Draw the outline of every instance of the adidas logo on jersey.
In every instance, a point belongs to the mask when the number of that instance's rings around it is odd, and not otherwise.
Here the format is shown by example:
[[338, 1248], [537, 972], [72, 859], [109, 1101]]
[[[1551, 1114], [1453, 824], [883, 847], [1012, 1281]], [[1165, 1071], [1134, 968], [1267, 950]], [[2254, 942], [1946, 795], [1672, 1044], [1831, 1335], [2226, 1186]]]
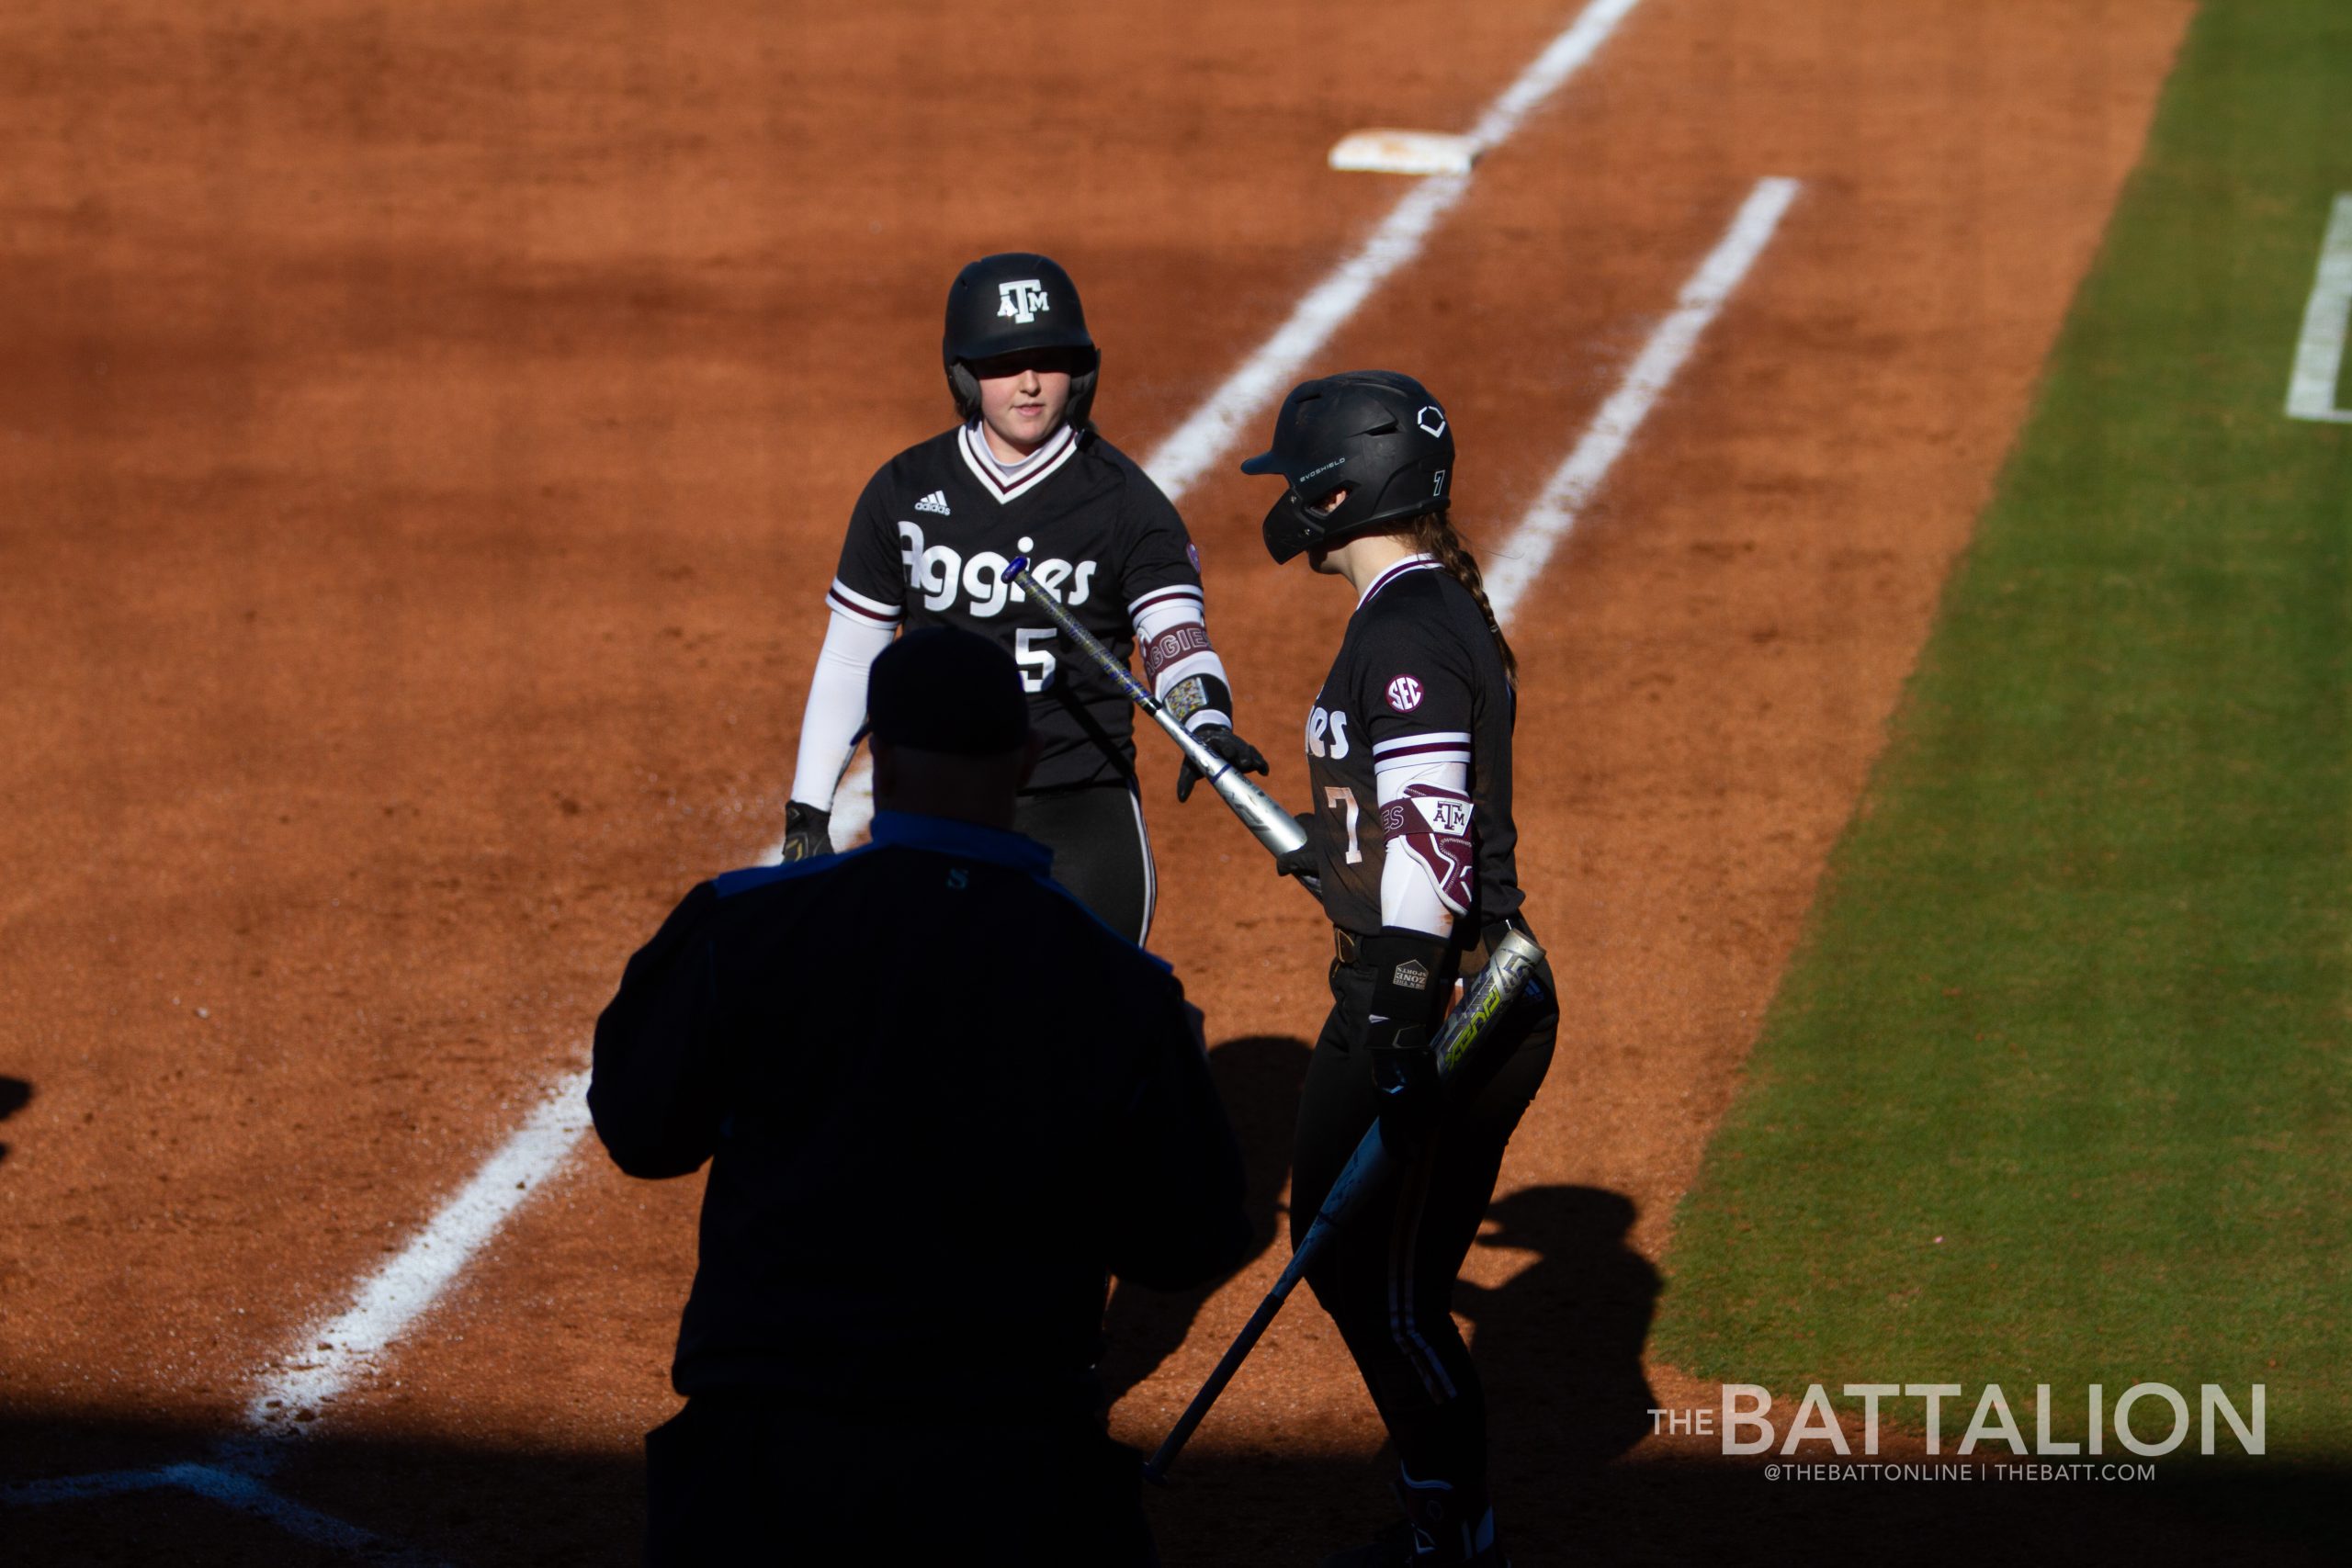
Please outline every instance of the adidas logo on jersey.
[[915, 503], [914, 510], [932, 513], [942, 515], [950, 515], [950, 510], [943, 491], [934, 491]]

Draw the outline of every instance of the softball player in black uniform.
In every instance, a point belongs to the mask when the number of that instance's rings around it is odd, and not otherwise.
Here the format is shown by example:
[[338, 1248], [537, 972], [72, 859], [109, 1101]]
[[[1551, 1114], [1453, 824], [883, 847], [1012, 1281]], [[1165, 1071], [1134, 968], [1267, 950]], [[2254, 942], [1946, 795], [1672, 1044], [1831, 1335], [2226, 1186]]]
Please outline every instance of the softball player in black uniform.
[[[1124, 692], [1082, 658], [1065, 658], [1055, 626], [1002, 576], [1012, 557], [1030, 556], [1035, 578], [1115, 652], [1143, 648], [1148, 682], [1203, 742], [1242, 771], [1266, 772], [1264, 758], [1233, 732], [1227, 673], [1207, 638], [1197, 554], [1176, 511], [1148, 475], [1093, 431], [1089, 419], [1101, 360], [1068, 274], [1044, 255], [1007, 253], [967, 265], [950, 288], [942, 355], [961, 424], [894, 457], [870, 480], [855, 507], [828, 601], [832, 618], [808, 698], [786, 818], [786, 861], [830, 852], [829, 813], [864, 714], [866, 671], [899, 628], [952, 624], [1001, 642], [1019, 662], [1042, 755], [1021, 800], [1016, 829], [1056, 851], [1055, 876], [1120, 933], [1139, 943], [1148, 936], [1154, 899], [1153, 866], [1134, 780], [1133, 706]], [[1198, 775], [1186, 763], [1177, 776], [1178, 799], [1187, 799]]]
[[1406, 1522], [1386, 1540], [1331, 1560], [1334, 1564], [1502, 1564], [1487, 1490], [1484, 1399], [1476, 1371], [1449, 1314], [1453, 1285], [1491, 1199], [1505, 1145], [1551, 1062], [1558, 1014], [1548, 967], [1541, 965], [1484, 1052], [1440, 1092], [1429, 1047], [1457, 976], [1475, 971], [1507, 924], [1524, 930], [1510, 805], [1515, 661], [1485, 598], [1478, 570], [1446, 520], [1454, 449], [1443, 408], [1413, 378], [1375, 370], [1309, 381], [1293, 389], [1278, 415], [1272, 450], [1241, 465], [1246, 473], [1281, 473], [1290, 488], [1265, 518], [1264, 539], [1278, 563], [1306, 552], [1315, 571], [1346, 578], [1360, 599], [1306, 728], [1314, 800], [1309, 845], [1283, 868], [1316, 875], [1335, 931], [1334, 1004], [1315, 1047], [1301, 1103], [1290, 1206], [1295, 1243], [1317, 1213], [1332, 1180], [1374, 1121], [1412, 1156], [1404, 1175], [1341, 1230], [1307, 1279], [1345, 1337], [1398, 1451]]

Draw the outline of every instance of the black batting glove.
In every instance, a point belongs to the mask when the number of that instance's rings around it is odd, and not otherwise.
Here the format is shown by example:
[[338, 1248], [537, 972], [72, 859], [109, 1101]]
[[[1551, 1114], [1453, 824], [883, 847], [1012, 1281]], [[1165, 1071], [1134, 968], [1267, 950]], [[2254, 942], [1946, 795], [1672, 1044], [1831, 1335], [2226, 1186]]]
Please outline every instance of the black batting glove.
[[[1269, 765], [1259, 750], [1228, 728], [1219, 725], [1204, 725], [1190, 733], [1231, 767], [1241, 773], [1270, 773]], [[1187, 756], [1180, 768], [1176, 784], [1176, 795], [1180, 804], [1187, 801], [1194, 784], [1204, 776]]]
[[788, 801], [786, 814], [786, 831], [781, 856], [782, 863], [791, 863], [834, 852], [829, 835], [830, 813], [798, 801]]
[[1432, 1132], [1442, 1107], [1442, 1086], [1426, 1029], [1414, 1025], [1398, 1030], [1387, 1043], [1370, 1046], [1371, 1066], [1379, 1099], [1378, 1122], [1383, 1142], [1401, 1158], [1410, 1159]]
[[1295, 819], [1306, 836], [1306, 841], [1297, 849], [1277, 855], [1274, 863], [1278, 875], [1296, 876], [1303, 881], [1315, 881], [1319, 869], [1318, 817], [1314, 813], [1295, 813]]
[[1432, 934], [1398, 928], [1385, 928], [1379, 933], [1361, 940], [1361, 961], [1373, 970], [1373, 984], [1363, 1040], [1381, 1105], [1379, 1115], [1383, 1140], [1402, 1157], [1410, 1157], [1433, 1127], [1442, 1105], [1442, 1087], [1430, 1043], [1451, 980], [1445, 941]]

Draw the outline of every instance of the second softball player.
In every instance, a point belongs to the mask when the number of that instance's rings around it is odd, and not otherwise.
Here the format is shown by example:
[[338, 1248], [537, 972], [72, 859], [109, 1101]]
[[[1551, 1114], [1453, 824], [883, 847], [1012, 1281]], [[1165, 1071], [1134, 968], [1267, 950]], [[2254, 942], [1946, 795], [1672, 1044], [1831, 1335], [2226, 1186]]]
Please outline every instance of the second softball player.
[[1371, 370], [1309, 381], [1292, 390], [1278, 414], [1272, 449], [1242, 464], [1245, 473], [1283, 475], [1289, 488], [1265, 517], [1264, 540], [1278, 563], [1306, 553], [1314, 570], [1345, 579], [1359, 600], [1306, 725], [1315, 807], [1309, 844], [1283, 868], [1317, 874], [1334, 932], [1333, 1005], [1311, 1055], [1296, 1133], [1290, 1211], [1295, 1245], [1350, 1154], [1374, 1122], [1411, 1159], [1399, 1179], [1343, 1226], [1306, 1278], [1345, 1339], [1397, 1450], [1405, 1521], [1385, 1540], [1330, 1560], [1334, 1566], [1503, 1564], [1488, 1495], [1484, 1395], [1476, 1367], [1449, 1314], [1453, 1286], [1493, 1192], [1506, 1144], [1547, 1071], [1559, 1018], [1548, 966], [1540, 966], [1485, 1050], [1441, 1094], [1429, 1045], [1457, 974], [1475, 970], [1507, 925], [1524, 930], [1511, 807], [1515, 660], [1484, 595], [1479, 570], [1448, 520], [1455, 448], [1444, 408], [1415, 379]]

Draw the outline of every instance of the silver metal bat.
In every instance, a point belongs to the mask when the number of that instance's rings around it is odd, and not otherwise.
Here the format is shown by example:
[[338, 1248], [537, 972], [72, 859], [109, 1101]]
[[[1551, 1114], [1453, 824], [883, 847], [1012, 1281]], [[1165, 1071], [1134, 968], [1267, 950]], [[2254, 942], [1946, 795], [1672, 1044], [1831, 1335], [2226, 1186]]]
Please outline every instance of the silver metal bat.
[[1132, 701], [1159, 725], [1254, 837], [1277, 858], [1303, 847], [1308, 840], [1295, 819], [1271, 796], [1192, 734], [1115, 655], [1077, 620], [1057, 597], [1034, 578], [1027, 556], [1016, 556], [1003, 568], [1002, 576], [1042, 609], [1089, 660], [1121, 685]]

